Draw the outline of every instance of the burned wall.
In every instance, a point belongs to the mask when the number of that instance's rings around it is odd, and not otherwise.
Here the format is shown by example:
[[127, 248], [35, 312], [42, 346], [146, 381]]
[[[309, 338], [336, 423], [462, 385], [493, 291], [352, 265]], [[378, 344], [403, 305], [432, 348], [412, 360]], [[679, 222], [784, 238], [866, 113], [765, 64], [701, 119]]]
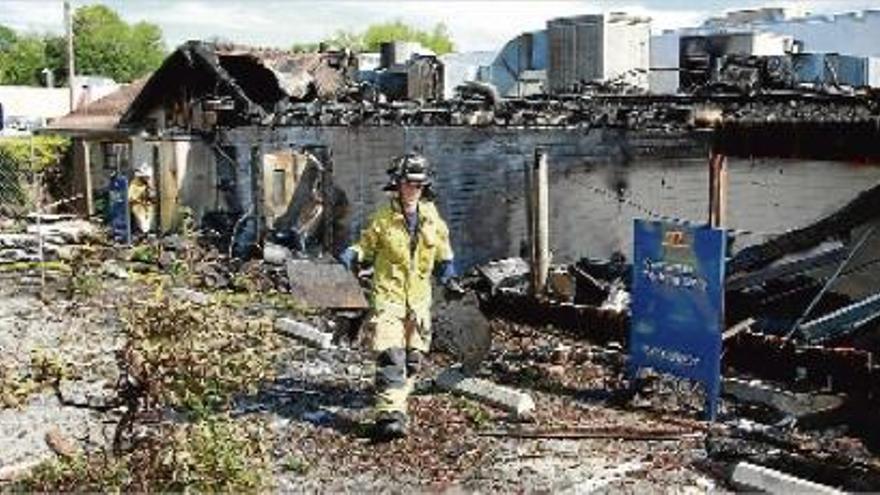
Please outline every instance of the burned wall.
[[[633, 218], [660, 215], [700, 222], [706, 220], [708, 208], [707, 148], [699, 138], [682, 134], [629, 132], [613, 129], [584, 130], [441, 127], [288, 127], [272, 129], [242, 128], [229, 131], [221, 138], [228, 143], [259, 143], [263, 150], [324, 144], [332, 149], [336, 182], [345, 190], [352, 207], [352, 232], [357, 233], [377, 206], [387, 198], [381, 189], [386, 180], [385, 170], [391, 157], [418, 148], [435, 164], [439, 207], [451, 226], [454, 247], [463, 268], [495, 258], [517, 255], [526, 240], [525, 202], [523, 198], [523, 166], [532, 160], [535, 147], [548, 147], [550, 160], [551, 244], [555, 262], [568, 262], [584, 256], [606, 257], [617, 249], [630, 256]], [[844, 204], [861, 191], [880, 182], [880, 167], [854, 166], [845, 163], [772, 160], [730, 160], [728, 223], [731, 228], [755, 232], [741, 237], [738, 247], [764, 239], [762, 234], [776, 233], [806, 224]]]

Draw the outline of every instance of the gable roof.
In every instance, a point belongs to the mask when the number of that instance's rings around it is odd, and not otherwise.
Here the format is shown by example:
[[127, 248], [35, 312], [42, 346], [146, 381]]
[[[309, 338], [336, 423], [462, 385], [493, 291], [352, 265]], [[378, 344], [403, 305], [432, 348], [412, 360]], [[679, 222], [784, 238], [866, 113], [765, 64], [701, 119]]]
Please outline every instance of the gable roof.
[[99, 99], [87, 104], [64, 116], [52, 122], [46, 127], [45, 131], [74, 135], [93, 134], [120, 134], [118, 127], [121, 117], [145, 86], [149, 76], [147, 76], [121, 87], [117, 90]]

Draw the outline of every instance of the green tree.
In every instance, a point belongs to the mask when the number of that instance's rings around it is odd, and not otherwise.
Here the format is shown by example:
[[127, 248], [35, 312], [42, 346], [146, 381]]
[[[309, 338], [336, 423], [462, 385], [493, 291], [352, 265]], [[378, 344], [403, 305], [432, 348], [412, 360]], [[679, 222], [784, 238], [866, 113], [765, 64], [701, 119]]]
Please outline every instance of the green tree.
[[[104, 5], [91, 5], [78, 8], [75, 13], [73, 22], [75, 65], [78, 74], [110, 77], [118, 82], [130, 82], [158, 68], [166, 54], [161, 30], [154, 24], [141, 22], [130, 25], [121, 19], [117, 13]], [[39, 85], [43, 83], [41, 72], [43, 68], [50, 68], [59, 84], [66, 84], [66, 39], [62, 36], [49, 36], [30, 34], [23, 35], [0, 25], [0, 84]]]
[[75, 63], [77, 73], [110, 77], [119, 82], [129, 82], [157, 68], [165, 57], [165, 49], [161, 31], [156, 25], [143, 22], [130, 25], [123, 21], [115, 11], [103, 5], [90, 5], [76, 9], [73, 22]]
[[[399, 20], [370, 25], [362, 33], [340, 30], [324, 42], [330, 46], [337, 48], [346, 48], [356, 51], [370, 51], [374, 52], [380, 49], [381, 43], [391, 41], [413, 41], [418, 42], [440, 55], [454, 51], [454, 45], [447, 27], [442, 23], [438, 23], [431, 29], [427, 31], [410, 26]], [[295, 48], [304, 45], [294, 45]]]
[[15, 31], [8, 27], [0, 24], [0, 52], [7, 50], [16, 40], [17, 38]]
[[44, 39], [35, 35], [26, 35], [24, 36], [16, 36], [13, 42], [0, 52], [0, 84], [19, 85], [37, 85], [41, 84], [40, 73], [43, 68], [47, 67], [46, 50], [46, 43]]

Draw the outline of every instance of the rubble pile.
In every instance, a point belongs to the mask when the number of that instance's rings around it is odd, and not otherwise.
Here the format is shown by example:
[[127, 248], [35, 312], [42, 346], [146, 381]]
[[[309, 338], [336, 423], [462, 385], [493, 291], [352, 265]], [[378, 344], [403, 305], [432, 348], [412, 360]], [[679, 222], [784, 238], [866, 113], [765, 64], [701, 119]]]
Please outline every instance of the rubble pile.
[[99, 244], [104, 242], [105, 237], [101, 228], [87, 221], [64, 215], [42, 215], [38, 224], [35, 216], [30, 218], [28, 223], [13, 224], [11, 229], [5, 229], [0, 235], [0, 264], [21, 263], [30, 263], [71, 258], [77, 248], [87, 244]]

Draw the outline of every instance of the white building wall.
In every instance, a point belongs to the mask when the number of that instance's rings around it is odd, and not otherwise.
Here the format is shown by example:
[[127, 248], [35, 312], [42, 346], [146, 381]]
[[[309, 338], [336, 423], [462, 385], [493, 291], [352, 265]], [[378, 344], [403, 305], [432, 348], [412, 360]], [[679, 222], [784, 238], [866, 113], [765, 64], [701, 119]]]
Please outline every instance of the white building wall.
[[804, 52], [832, 52], [860, 56], [880, 56], [880, 10], [867, 10], [869, 11], [844, 13], [832, 16], [818, 16], [791, 18], [781, 21], [756, 23], [742, 26], [764, 31], [793, 36], [804, 43]]
[[650, 20], [627, 16], [616, 16], [612, 14], [605, 18], [603, 47], [604, 69], [603, 80], [617, 79], [624, 74], [623, 80], [645, 90], [649, 89], [648, 72], [650, 65]]
[[793, 42], [792, 36], [788, 35], [782, 35], [774, 33], [756, 32], [752, 40], [752, 48], [751, 55], [765, 56], [774, 55], [783, 55], [792, 48]]
[[679, 32], [670, 30], [650, 38], [649, 75], [649, 89], [652, 94], [673, 94], [678, 92], [679, 84], [679, 50], [680, 36]]
[[880, 87], [880, 58], [876, 57], [868, 57], [867, 71], [868, 69], [867, 79], [868, 85], [872, 87]]
[[20, 86], [0, 86], [0, 102], [3, 106], [5, 117], [23, 117], [47, 119], [59, 117], [69, 113], [69, 90], [65, 88], [51, 88]]

